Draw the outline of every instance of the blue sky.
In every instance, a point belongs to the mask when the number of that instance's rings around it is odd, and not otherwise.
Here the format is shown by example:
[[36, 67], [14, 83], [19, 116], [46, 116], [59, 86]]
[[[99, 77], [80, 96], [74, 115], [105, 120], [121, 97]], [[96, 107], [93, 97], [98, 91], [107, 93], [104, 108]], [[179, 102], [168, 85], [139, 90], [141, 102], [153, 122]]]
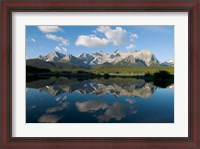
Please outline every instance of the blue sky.
[[151, 50], [155, 55], [160, 62], [170, 59], [174, 59], [174, 26], [26, 26], [26, 55], [27, 59], [38, 57], [40, 55], [46, 55], [55, 51], [65, 54], [71, 54], [76, 56], [82, 53], [94, 53], [100, 51], [107, 53], [111, 53], [117, 50], [124, 52], [135, 51], [140, 51], [144, 49]]

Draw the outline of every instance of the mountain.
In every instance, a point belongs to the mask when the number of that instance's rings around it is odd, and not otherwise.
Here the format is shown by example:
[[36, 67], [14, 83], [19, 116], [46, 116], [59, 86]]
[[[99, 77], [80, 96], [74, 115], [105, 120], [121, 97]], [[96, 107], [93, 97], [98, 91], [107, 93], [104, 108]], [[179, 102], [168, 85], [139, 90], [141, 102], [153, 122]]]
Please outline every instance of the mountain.
[[[110, 54], [105, 54], [105, 53], [101, 51], [102, 52], [98, 52], [91, 54], [82, 54], [78, 57], [81, 59], [83, 59], [86, 64], [93, 65], [108, 63], [112, 64], [116, 64], [120, 62], [120, 61], [125, 61], [127, 62], [131, 60], [133, 62], [128, 64], [133, 64], [134, 59], [138, 62], [139, 61], [145, 65], [148, 66], [155, 65], [159, 65], [159, 62], [152, 52], [148, 50], [144, 50], [137, 52], [121, 52], [118, 50]], [[126, 58], [129, 59], [129, 60], [124, 59]], [[122, 63], [119, 64], [123, 64], [123, 62]], [[126, 64], [128, 63], [124, 63]]]
[[41, 59], [29, 59], [27, 60], [26, 61], [26, 65], [40, 68], [45, 68], [50, 69], [54, 68], [54, 66], [52, 62], [47, 62]]
[[112, 53], [108, 54], [107, 54], [101, 51], [90, 54], [83, 53], [78, 56], [74, 56], [70, 54], [66, 55], [62, 54], [58, 52], [51, 53], [45, 56], [40, 55], [38, 58], [34, 59], [28, 59], [27, 61], [27, 65], [33, 66], [35, 67], [46, 68], [53, 69], [51, 68], [57, 69], [61, 69], [74, 68], [72, 67], [79, 68], [90, 68], [99, 65], [108, 65], [112, 66], [113, 65], [118, 66], [118, 65], [122, 66], [135, 67], [140, 67], [157, 66], [160, 64], [156, 57], [155, 56], [150, 50], [146, 50], [129, 52], [122, 52], [118, 50]]
[[54, 69], [69, 69], [76, 68], [78, 69], [83, 68], [79, 65], [74, 63], [68, 63], [56, 62], [52, 62], [46, 61], [39, 59], [35, 58], [37, 59], [30, 59], [26, 60], [26, 65], [35, 67], [39, 68]]
[[81, 59], [74, 56], [70, 54], [67, 55], [60, 60], [60, 62], [69, 63], [76, 64], [80, 66], [85, 68], [89, 68], [89, 66], [83, 62], [85, 61]]
[[56, 62], [60, 61], [64, 56], [65, 58], [65, 55], [58, 52], [53, 52], [55, 53], [51, 53], [46, 56], [44, 56], [40, 55], [38, 58], [47, 62]]
[[162, 66], [174, 66], [174, 61], [172, 60], [168, 60], [160, 64]]
[[147, 66], [144, 61], [141, 60], [136, 58], [132, 55], [131, 55], [127, 57], [120, 61], [121, 62], [116, 63], [116, 65], [126, 66], [133, 67], [143, 67]]

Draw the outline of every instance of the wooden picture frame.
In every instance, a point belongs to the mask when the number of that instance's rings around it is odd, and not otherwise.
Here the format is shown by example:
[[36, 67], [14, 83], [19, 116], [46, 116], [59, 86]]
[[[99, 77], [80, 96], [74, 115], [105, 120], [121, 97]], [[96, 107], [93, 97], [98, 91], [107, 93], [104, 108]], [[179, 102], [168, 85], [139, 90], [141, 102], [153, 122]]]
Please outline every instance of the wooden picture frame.
[[[1, 3], [1, 41], [0, 56], [1, 54], [0, 62], [1, 66], [0, 81], [1, 86], [0, 95], [1, 112], [0, 115], [0, 148], [55, 148], [124, 148], [122, 149], [129, 148], [153, 148], [151, 149], [163, 148], [200, 149], [200, 118], [199, 79], [199, 58], [200, 60], [199, 44], [200, 40], [199, 36], [200, 14], [199, 16], [200, 1], [198, 0], [143, 0], [115, 0], [117, 1], [109, 0], [65, 0], [53, 0], [49, 1], [45, 0], [3, 0]], [[31, 137], [26, 138], [24, 137], [16, 138], [12, 137], [12, 70], [12, 12], [87, 12], [188, 12], [189, 16], [188, 24], [189, 24], [189, 39], [188, 43], [189, 55], [188, 59], [189, 61], [189, 88], [189, 95], [188, 99], [189, 103], [188, 107], [189, 109], [189, 119], [188, 126], [189, 136], [185, 138], [178, 137], [162, 138], [157, 137], [153, 138], [137, 137], [139, 138], [125, 137], [118, 137], [114, 138], [108, 137], [72, 138], [47, 138], [41, 137], [37, 138]]]

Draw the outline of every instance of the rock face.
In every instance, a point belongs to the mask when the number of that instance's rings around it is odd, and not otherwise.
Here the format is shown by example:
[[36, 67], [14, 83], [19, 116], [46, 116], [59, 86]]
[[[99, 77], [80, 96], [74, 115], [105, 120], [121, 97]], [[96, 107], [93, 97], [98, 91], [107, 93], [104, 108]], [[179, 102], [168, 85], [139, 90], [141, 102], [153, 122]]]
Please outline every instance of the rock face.
[[[85, 54], [84, 61], [86, 61], [87, 64], [93, 65], [109, 63], [112, 64], [116, 64], [122, 61], [123, 62], [127, 62], [125, 64], [129, 63], [130, 64], [137, 64], [138, 62], [142, 63], [147, 66], [154, 65], [158, 65], [159, 63], [159, 62], [152, 52], [148, 50], [144, 50], [139, 52], [121, 52], [117, 50], [113, 53], [109, 54], [106, 54], [102, 52], [97, 52], [93, 54]], [[81, 59], [83, 58], [83, 54], [78, 57]], [[120, 63], [122, 64], [124, 63]]]
[[101, 64], [105, 64], [116, 65], [114, 64], [133, 66], [146, 66], [159, 65], [159, 62], [155, 56], [152, 52], [148, 50], [144, 50], [136, 52], [121, 52], [118, 50], [110, 54], [107, 54], [103, 52], [102, 51], [91, 54], [87, 54], [83, 53], [76, 57], [70, 54], [66, 55], [56, 52], [49, 54], [46, 56], [41, 56], [41, 54], [38, 58], [47, 62], [69, 62], [81, 65], [85, 65], [92, 66]]
[[81, 65], [85, 64], [82, 62], [84, 61], [70, 54], [67, 55], [60, 60], [60, 62], [68, 62], [77, 64]]
[[65, 55], [58, 52], [53, 52], [55, 53], [51, 53], [45, 56], [40, 55], [38, 58], [47, 62], [56, 62], [60, 61], [64, 56], [65, 58]]

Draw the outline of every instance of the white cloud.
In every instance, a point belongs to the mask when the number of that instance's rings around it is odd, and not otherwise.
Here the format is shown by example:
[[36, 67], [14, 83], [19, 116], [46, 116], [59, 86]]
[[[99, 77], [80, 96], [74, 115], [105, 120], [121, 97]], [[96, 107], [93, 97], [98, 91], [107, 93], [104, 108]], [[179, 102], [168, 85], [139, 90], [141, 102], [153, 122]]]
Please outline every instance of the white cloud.
[[117, 46], [121, 44], [125, 41], [126, 41], [126, 36], [127, 32], [126, 30], [121, 28], [122, 27], [117, 27], [114, 29], [112, 29], [108, 26], [99, 26], [97, 29], [98, 32], [104, 33], [104, 34], [108, 40], [112, 42], [113, 44], [113, 45]]
[[55, 50], [61, 51], [61, 49], [58, 45], [57, 47], [56, 45]]
[[61, 47], [63, 51], [66, 51], [64, 52], [68, 51], [67, 48], [63, 47]]
[[135, 39], [139, 38], [137, 34], [132, 34], [129, 36], [133, 39]]
[[99, 26], [97, 29], [98, 32], [100, 32], [104, 33], [110, 31], [112, 29], [108, 26]]
[[55, 49], [55, 50], [59, 51], [63, 51], [62, 50], [66, 52], [67, 50], [67, 48], [63, 47], [56, 46]]
[[126, 45], [126, 48], [127, 50], [134, 49], [136, 46], [135, 42], [134, 44], [136, 38], [137, 40], [139, 38], [137, 34], [131, 33], [130, 34], [130, 39], [129, 37], [130, 41], [129, 39], [130, 43], [127, 47]]
[[78, 46], [83, 45], [81, 46], [92, 47], [101, 47], [107, 45], [109, 42], [107, 39], [103, 38], [102, 39], [97, 37], [98, 36], [92, 35], [88, 35], [90, 36], [84, 35], [80, 35], [76, 41], [75, 45], [76, 44]]
[[122, 27], [118, 27], [112, 28], [109, 26], [98, 26], [95, 31], [92, 32], [96, 34], [101, 33], [103, 33], [105, 37], [104, 38], [100, 38], [96, 36], [98, 35], [80, 35], [77, 39], [75, 44], [78, 46], [80, 45], [88, 47], [100, 47], [105, 46], [110, 43], [111, 43], [116, 46], [118, 46], [126, 42], [130, 43], [128, 44], [130, 45], [125, 48], [128, 49], [132, 49], [136, 47], [135, 42], [134, 44], [135, 39], [139, 38], [138, 35], [130, 32], [128, 32], [124, 29]]
[[58, 26], [38, 26], [38, 28], [41, 32], [46, 33], [55, 32], [62, 31], [62, 29]]
[[125, 48], [129, 50], [129, 49], [133, 49], [137, 46], [134, 44], [131, 44]]
[[32, 38], [31, 40], [32, 42], [36, 42], [36, 40]]
[[69, 45], [69, 41], [66, 39], [65, 39], [62, 37], [51, 34], [47, 34], [45, 35], [47, 39], [53, 40], [61, 43], [64, 45]]

